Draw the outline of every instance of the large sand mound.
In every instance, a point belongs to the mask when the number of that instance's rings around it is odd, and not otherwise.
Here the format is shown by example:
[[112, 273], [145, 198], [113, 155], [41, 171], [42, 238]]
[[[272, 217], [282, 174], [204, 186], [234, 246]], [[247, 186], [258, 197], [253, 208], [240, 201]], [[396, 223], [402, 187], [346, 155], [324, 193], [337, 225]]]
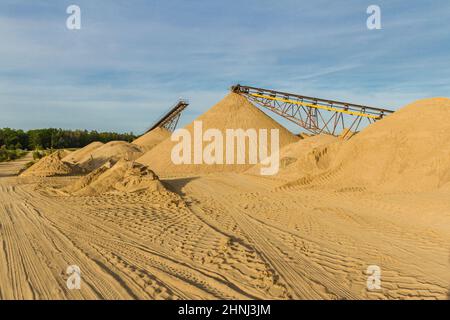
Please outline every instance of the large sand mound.
[[66, 151], [57, 151], [44, 157], [22, 173], [21, 172], [21, 176], [26, 177], [43, 177], [60, 176], [73, 174], [78, 173], [78, 169], [66, 162], [62, 161], [63, 158], [67, 156], [68, 152]]
[[171, 133], [167, 130], [163, 128], [158, 127], [143, 135], [132, 142], [132, 143], [141, 147], [144, 151], [148, 151], [155, 147], [157, 145], [164, 140], [170, 137]]
[[79, 163], [81, 160], [85, 158], [90, 156], [95, 150], [104, 145], [103, 144], [102, 142], [93, 142], [88, 145], [82, 148], [71, 153], [62, 159], [65, 162], [69, 162], [75, 164]]
[[83, 169], [87, 171], [91, 171], [96, 169], [100, 167], [107, 162], [110, 161], [114, 163], [122, 159], [129, 161], [134, 160], [142, 155], [143, 153], [140, 147], [136, 145], [127, 142], [121, 141], [113, 141], [94, 149], [92, 152], [88, 152], [78, 161], [78, 165]]
[[450, 183], [450, 122], [444, 120], [450, 118], [450, 99], [444, 98], [434, 98], [421, 100], [406, 106], [392, 115], [370, 126], [339, 147], [333, 146], [324, 148], [312, 161], [321, 161], [326, 158], [327, 168], [317, 177], [308, 179], [309, 182], [341, 186], [361, 186], [389, 191], [402, 190], [409, 190], [414, 191], [436, 189]]
[[[253, 129], [257, 130], [266, 128], [269, 132], [269, 147], [270, 145], [270, 129], [279, 129], [279, 140], [280, 148], [299, 139], [278, 123], [254, 106], [245, 98], [235, 93], [231, 93], [205, 113], [194, 121], [201, 121], [203, 126], [203, 132], [209, 129], [218, 129], [225, 138], [226, 133], [226, 129]], [[179, 142], [174, 142], [170, 139], [166, 139], [136, 161], [147, 165], [159, 175], [176, 175], [195, 174], [215, 172], [242, 172], [253, 166], [249, 164], [215, 164], [211, 165], [205, 164], [190, 164], [174, 165], [171, 159], [171, 154], [172, 148]], [[194, 124], [192, 123], [185, 127], [193, 138]], [[248, 153], [245, 158], [248, 159]]]
[[78, 195], [90, 196], [115, 191], [119, 191], [128, 193], [145, 191], [150, 192], [161, 191], [165, 190], [158, 177], [144, 165], [131, 161], [120, 160], [114, 165], [109, 161], [102, 166], [83, 177], [74, 183], [64, 188], [65, 191]]

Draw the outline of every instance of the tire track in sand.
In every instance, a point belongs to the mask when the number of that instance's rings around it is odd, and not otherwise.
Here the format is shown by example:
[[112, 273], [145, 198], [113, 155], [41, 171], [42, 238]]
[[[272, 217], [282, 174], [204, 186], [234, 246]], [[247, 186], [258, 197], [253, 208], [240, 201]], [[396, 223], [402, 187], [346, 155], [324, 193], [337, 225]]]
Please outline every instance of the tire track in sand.
[[[143, 281], [130, 280], [138, 274], [145, 277], [150, 282], [157, 284], [153, 279], [157, 278], [167, 280], [160, 283], [160, 287], [157, 291], [165, 290], [164, 286], [175, 294], [178, 298], [189, 299], [203, 297], [229, 299], [240, 299], [257, 298], [243, 290], [223, 276], [196, 265], [177, 255], [153, 243], [136, 238], [135, 234], [120, 227], [120, 233], [117, 225], [89, 215], [77, 209], [69, 208], [59, 201], [49, 198], [45, 201], [50, 211], [59, 214], [46, 215], [47, 224], [54, 225], [62, 233], [74, 241], [74, 245], [83, 249], [90, 258], [97, 262], [101, 261], [101, 266], [128, 280], [127, 284], [133, 284], [134, 290], [142, 297]], [[41, 195], [26, 188], [18, 187], [18, 192], [25, 198], [29, 204], [37, 205], [42, 202]]]
[[[231, 215], [238, 225], [248, 238], [258, 253], [264, 257], [291, 290], [292, 298], [305, 299], [329, 298], [344, 299], [358, 299], [355, 295], [348, 290], [337, 283], [333, 282], [331, 278], [324, 269], [296, 252], [284, 244], [262, 225], [250, 220], [247, 213], [236, 207], [228, 201], [222, 195], [230, 194], [230, 186], [222, 184], [219, 180], [211, 183], [210, 179], [199, 179], [189, 185], [189, 196], [195, 198], [196, 193], [202, 195], [202, 190], [215, 190], [216, 192], [209, 194], [221, 207], [226, 208], [227, 213]], [[198, 205], [190, 204], [196, 212], [203, 210]]]

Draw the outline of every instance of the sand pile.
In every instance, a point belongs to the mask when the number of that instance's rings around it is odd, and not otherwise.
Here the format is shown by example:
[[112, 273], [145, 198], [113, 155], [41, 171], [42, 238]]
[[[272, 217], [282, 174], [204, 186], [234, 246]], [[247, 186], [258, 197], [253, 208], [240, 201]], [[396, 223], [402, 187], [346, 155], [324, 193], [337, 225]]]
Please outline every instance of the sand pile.
[[[268, 145], [270, 146], [270, 129], [279, 129], [279, 141], [280, 149], [286, 145], [295, 142], [299, 139], [278, 123], [254, 106], [245, 98], [235, 93], [231, 93], [205, 113], [194, 121], [202, 121], [203, 132], [209, 129], [218, 129], [225, 138], [227, 129], [254, 129], [258, 131], [260, 129], [267, 129], [269, 133]], [[188, 164], [176, 165], [172, 163], [171, 156], [172, 148], [179, 143], [166, 139], [136, 161], [147, 165], [159, 175], [180, 175], [197, 174], [215, 172], [242, 172], [252, 167], [248, 160], [248, 142], [247, 145], [246, 164]], [[193, 141], [194, 139], [194, 122], [184, 128], [190, 132]], [[209, 143], [204, 143], [203, 146], [207, 145]], [[192, 141], [192, 150], [194, 149]], [[225, 141], [224, 146], [223, 150], [225, 150]]]
[[[279, 173], [275, 176], [282, 178], [287, 178], [298, 177], [320, 170], [322, 163], [317, 164], [309, 159], [329, 145], [339, 143], [339, 139], [331, 135], [323, 134], [312, 136], [304, 136], [304, 138], [296, 142], [290, 144], [281, 149], [280, 154], [280, 160]], [[246, 173], [257, 175], [260, 175], [260, 163], [247, 171]]]
[[69, 152], [65, 151], [57, 151], [44, 157], [22, 173], [20, 176], [27, 177], [33, 176], [34, 177], [43, 177], [60, 176], [74, 174], [79, 173], [79, 169], [75, 167], [68, 163], [64, 162], [62, 159], [67, 156]]
[[146, 191], [149, 192], [159, 192], [165, 190], [158, 177], [144, 165], [131, 161], [120, 160], [114, 164], [109, 161], [89, 174], [81, 178], [73, 184], [66, 187], [63, 190], [76, 195], [86, 195], [91, 196], [115, 191], [119, 191], [129, 193]]
[[406, 106], [392, 115], [370, 126], [349, 140], [342, 143], [340, 148], [327, 148], [327, 154], [316, 155], [315, 161], [325, 157], [328, 163], [321, 174], [314, 179], [311, 179], [312, 183], [319, 182], [337, 186], [361, 186], [389, 191], [405, 190], [420, 191], [440, 188], [450, 183], [450, 122], [445, 120], [450, 117], [450, 99], [444, 98], [434, 98], [421, 100]]
[[170, 137], [171, 133], [167, 130], [163, 128], [158, 127], [143, 135], [132, 142], [132, 143], [141, 147], [144, 151], [148, 151], [155, 147], [157, 145], [164, 140]]
[[146, 166], [136, 162], [132, 162], [127, 164], [127, 169], [124, 174], [122, 179], [115, 185], [115, 189], [119, 191], [126, 192], [132, 192], [130, 193], [145, 191], [149, 192], [164, 191], [165, 189], [159, 180], [158, 176]]
[[129, 161], [134, 160], [142, 155], [143, 153], [142, 149], [138, 146], [133, 144], [122, 141], [113, 141], [95, 148], [91, 151], [87, 152], [82, 152], [84, 153], [83, 157], [80, 157], [77, 162], [78, 166], [84, 170], [89, 172], [98, 168], [109, 161], [112, 163], [115, 163], [121, 159]]
[[80, 162], [83, 159], [90, 156], [95, 150], [104, 145], [103, 144], [102, 142], [93, 142], [88, 145], [82, 148], [71, 153], [62, 159], [65, 162], [76, 164]]

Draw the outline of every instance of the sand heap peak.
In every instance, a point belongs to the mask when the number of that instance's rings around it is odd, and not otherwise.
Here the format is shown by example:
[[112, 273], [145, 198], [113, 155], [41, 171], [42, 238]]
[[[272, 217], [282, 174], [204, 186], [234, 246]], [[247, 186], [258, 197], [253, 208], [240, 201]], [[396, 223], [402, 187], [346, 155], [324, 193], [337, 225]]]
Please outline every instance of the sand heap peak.
[[110, 161], [114, 163], [122, 159], [130, 161], [140, 157], [143, 153], [142, 149], [138, 146], [127, 142], [121, 141], [112, 141], [102, 145], [88, 152], [84, 152], [84, 156], [80, 157], [79, 161], [76, 163], [79, 167], [88, 172], [92, 171], [100, 167], [107, 162]]
[[[279, 129], [279, 140], [280, 148], [299, 139], [278, 123], [263, 112], [251, 104], [247, 99], [236, 93], [230, 93], [223, 99], [189, 125], [184, 128], [194, 137], [194, 122], [201, 122], [203, 131], [204, 132], [209, 129], [218, 129], [225, 137], [227, 129], [254, 129], [257, 131], [260, 129]], [[159, 175], [172, 175], [195, 174], [215, 172], [242, 172], [253, 166], [248, 164], [188, 164], [176, 165], [172, 162], [171, 155], [172, 148], [179, 142], [170, 141], [172, 139], [167, 139], [138, 159], [136, 161], [147, 165]], [[270, 146], [270, 133], [268, 143]]]
[[104, 145], [102, 142], [93, 142], [88, 145], [84, 147], [73, 152], [72, 152], [62, 159], [64, 162], [68, 162], [73, 164], [77, 164], [85, 158], [90, 156], [94, 151]]
[[78, 173], [78, 169], [70, 164], [63, 161], [62, 159], [67, 156], [68, 152], [59, 150], [49, 155], [44, 157], [22, 173], [21, 172], [21, 176], [26, 177], [47, 177], [68, 175]]
[[163, 192], [165, 189], [159, 180], [158, 176], [144, 165], [131, 161], [120, 160], [114, 164], [109, 161], [104, 164], [100, 167], [66, 187], [63, 190], [76, 195], [85, 196], [91, 196], [105, 193], [118, 191], [126, 193], [141, 192]]
[[158, 127], [143, 135], [132, 142], [134, 144], [139, 146], [145, 151], [149, 151], [161, 142], [166, 139], [169, 138], [171, 133], [167, 130], [167, 129]]

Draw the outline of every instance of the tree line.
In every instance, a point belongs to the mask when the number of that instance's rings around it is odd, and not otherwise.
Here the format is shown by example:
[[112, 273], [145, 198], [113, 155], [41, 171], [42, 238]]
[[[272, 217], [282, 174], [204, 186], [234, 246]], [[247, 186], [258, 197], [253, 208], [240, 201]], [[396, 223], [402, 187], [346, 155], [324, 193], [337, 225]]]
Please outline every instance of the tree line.
[[131, 142], [137, 137], [132, 133], [99, 132], [95, 131], [79, 130], [68, 130], [52, 128], [42, 129], [37, 129], [26, 131], [7, 128], [0, 129], [0, 148], [11, 150], [27, 150], [50, 149], [73, 148], [81, 148], [95, 141], [99, 141], [105, 143], [117, 140]]

